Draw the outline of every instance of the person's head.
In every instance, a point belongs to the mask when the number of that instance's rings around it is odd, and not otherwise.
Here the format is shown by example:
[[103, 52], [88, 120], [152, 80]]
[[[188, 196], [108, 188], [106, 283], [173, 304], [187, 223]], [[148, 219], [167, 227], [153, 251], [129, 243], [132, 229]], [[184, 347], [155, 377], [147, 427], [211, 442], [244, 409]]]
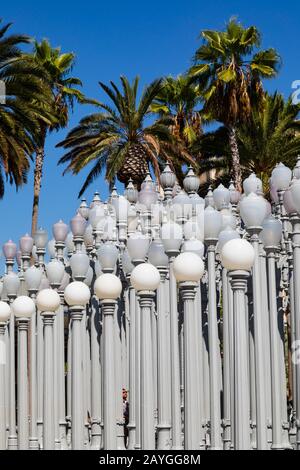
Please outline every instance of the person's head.
[[126, 401], [127, 399], [127, 391], [124, 387], [122, 390], [122, 392], [123, 400]]

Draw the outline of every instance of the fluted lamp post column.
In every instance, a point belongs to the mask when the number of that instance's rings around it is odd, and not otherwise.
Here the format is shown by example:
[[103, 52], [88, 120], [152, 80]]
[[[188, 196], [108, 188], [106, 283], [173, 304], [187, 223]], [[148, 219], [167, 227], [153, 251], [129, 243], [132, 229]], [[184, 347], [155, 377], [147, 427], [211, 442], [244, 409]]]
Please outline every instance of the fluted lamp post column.
[[[13, 312], [11, 311], [9, 325], [9, 424], [8, 447], [9, 450], [16, 450], [17, 448], [16, 414], [16, 396], [15, 398], [16, 391], [15, 368], [15, 320]], [[16, 297], [20, 286], [20, 280], [17, 274], [13, 272], [9, 272], [3, 279], [3, 285], [10, 303], [11, 304]]]
[[6, 302], [0, 301], [0, 450], [6, 450], [6, 421], [5, 404], [6, 400], [5, 393], [6, 388], [5, 379], [5, 369], [7, 353], [6, 348], [5, 340], [4, 336], [7, 323], [10, 317], [10, 312], [11, 310], [9, 306]]
[[90, 291], [87, 285], [80, 281], [74, 281], [67, 286], [64, 293], [65, 301], [69, 305], [71, 314], [72, 328], [72, 396], [71, 400], [72, 406], [72, 450], [82, 450], [84, 447], [84, 433], [83, 398], [83, 391], [82, 387], [83, 375], [83, 367], [87, 366], [82, 364], [83, 357], [82, 356], [83, 348], [82, 341], [81, 322], [83, 315], [83, 311], [90, 298]]
[[247, 285], [247, 279], [254, 262], [255, 257], [255, 253], [251, 244], [243, 239], [232, 239], [223, 246], [221, 254], [222, 265], [229, 271], [231, 285], [233, 290], [234, 340], [234, 364], [232, 364], [234, 370], [234, 450], [245, 450], [250, 449], [250, 394], [247, 329], [247, 321], [245, 303], [245, 293]]
[[53, 409], [54, 411], [54, 347], [53, 326], [55, 314], [60, 305], [60, 298], [57, 292], [52, 289], [43, 289], [37, 294], [36, 304], [41, 316], [42, 316], [44, 329], [44, 341], [43, 388], [43, 450], [54, 450], [55, 446], [55, 427]]
[[155, 449], [154, 405], [153, 374], [151, 333], [151, 321], [152, 307], [155, 291], [159, 285], [160, 281], [160, 275], [158, 270], [152, 265], [148, 263], [142, 263], [135, 267], [131, 274], [130, 280], [132, 285], [138, 293], [138, 298], [140, 306], [141, 326], [141, 397], [140, 401], [141, 413], [141, 442], [143, 450], [151, 450]]
[[204, 272], [204, 264], [201, 258], [194, 253], [186, 252], [181, 254], [175, 259], [173, 267], [176, 279], [179, 283], [180, 293], [183, 300], [184, 314], [184, 448], [188, 450], [194, 450], [199, 448], [199, 439], [197, 423], [198, 416], [194, 413], [197, 406], [197, 394], [200, 392], [197, 389], [197, 377], [195, 374], [195, 366], [197, 363], [197, 354], [196, 341], [198, 341], [194, 324], [194, 316], [196, 288]]
[[[32, 315], [30, 325], [30, 356], [31, 360], [30, 367], [30, 395], [29, 399], [30, 407], [30, 419], [29, 442], [29, 448], [33, 450], [39, 450], [37, 423], [37, 321], [36, 308]], [[35, 300], [42, 278], [42, 270], [31, 265], [24, 274], [25, 283], [28, 290], [29, 297]]]
[[271, 449], [279, 450], [283, 449], [283, 444], [281, 402], [282, 379], [281, 374], [281, 364], [285, 368], [284, 350], [281, 346], [282, 339], [280, 332], [278, 315], [276, 285], [275, 260], [275, 256], [282, 237], [282, 225], [280, 221], [271, 216], [264, 221], [262, 230], [260, 237], [264, 245], [267, 256], [268, 278], [269, 315], [270, 331], [270, 347], [271, 369], [271, 382], [272, 426], [272, 444]]
[[18, 450], [27, 450], [29, 446], [29, 429], [28, 412], [29, 408], [28, 391], [28, 359], [27, 354], [28, 328], [30, 320], [35, 311], [35, 304], [31, 298], [27, 296], [21, 296], [16, 298], [12, 304], [12, 310], [17, 320], [18, 332]]
[[122, 285], [120, 279], [116, 276], [110, 273], [105, 273], [98, 277], [95, 282], [94, 287], [95, 294], [99, 298], [103, 317], [103, 336], [104, 346], [103, 350], [104, 354], [103, 363], [103, 415], [104, 428], [103, 432], [104, 436], [104, 449], [109, 450], [116, 449], [117, 440], [116, 431], [116, 393], [121, 393], [121, 390], [116, 390], [115, 383], [115, 359], [114, 336], [114, 315], [118, 299], [122, 290]]
[[149, 262], [157, 268], [160, 274], [160, 283], [157, 289], [157, 380], [157, 394], [158, 412], [157, 435], [157, 448], [160, 450], [167, 450], [171, 448], [171, 427], [170, 404], [171, 394], [170, 371], [170, 352], [168, 349], [169, 343], [167, 339], [169, 334], [170, 327], [169, 314], [167, 310], [168, 300], [166, 296], [168, 293], [166, 289], [166, 278], [168, 271], [168, 258], [165, 253], [163, 245], [160, 239], [156, 239], [150, 245], [148, 257]]

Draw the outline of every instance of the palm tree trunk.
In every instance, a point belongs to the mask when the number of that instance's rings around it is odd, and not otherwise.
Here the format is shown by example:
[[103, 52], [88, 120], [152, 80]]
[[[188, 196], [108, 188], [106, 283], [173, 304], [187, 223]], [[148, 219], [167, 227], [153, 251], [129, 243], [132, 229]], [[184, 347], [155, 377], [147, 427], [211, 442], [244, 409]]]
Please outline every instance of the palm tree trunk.
[[233, 176], [234, 182], [236, 189], [242, 192], [242, 176], [240, 162], [239, 151], [237, 143], [236, 132], [235, 128], [231, 126], [230, 126], [228, 130], [229, 130], [229, 143], [231, 151], [232, 157], [233, 172]]
[[40, 145], [36, 149], [36, 153], [34, 175], [34, 190], [32, 212], [32, 220], [31, 235], [33, 236], [37, 229], [38, 219], [39, 202], [42, 176], [43, 172], [43, 168], [45, 153], [46, 126], [41, 129], [41, 136]]

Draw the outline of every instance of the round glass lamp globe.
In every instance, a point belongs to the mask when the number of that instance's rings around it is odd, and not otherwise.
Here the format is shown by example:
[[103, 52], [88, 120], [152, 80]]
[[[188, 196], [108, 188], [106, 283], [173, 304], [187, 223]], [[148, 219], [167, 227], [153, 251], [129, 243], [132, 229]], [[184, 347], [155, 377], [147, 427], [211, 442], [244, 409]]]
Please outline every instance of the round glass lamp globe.
[[229, 270], [244, 270], [249, 271], [252, 267], [254, 262], [255, 254], [254, 250], [251, 244], [247, 241], [243, 239], [233, 239], [225, 243], [222, 249], [221, 254], [221, 260], [223, 267]]
[[288, 215], [293, 214], [291, 213], [296, 213], [297, 211], [292, 195], [291, 190], [289, 187], [284, 193], [283, 197], [283, 201], [284, 207]]
[[174, 274], [177, 281], [182, 282], [188, 281], [191, 282], [198, 282], [203, 275], [204, 271], [204, 264], [202, 260], [199, 256], [194, 253], [189, 252], [185, 252], [176, 257], [174, 261], [173, 268]]
[[83, 282], [79, 281], [74, 281], [67, 286], [64, 292], [64, 296], [66, 303], [70, 306], [85, 306], [89, 300], [90, 298], [90, 290], [88, 286]]
[[11, 310], [9, 305], [5, 302], [4, 301], [0, 301], [0, 322], [5, 322], [9, 319]]
[[133, 287], [138, 291], [152, 291], [156, 290], [159, 285], [160, 281], [160, 276], [159, 272], [156, 267], [149, 263], [142, 263], [135, 267], [131, 274], [130, 280]]
[[10, 295], [17, 295], [19, 287], [20, 287], [20, 280], [19, 276], [15, 273], [14, 272], [10, 272], [10, 273], [5, 275], [3, 278], [3, 284], [7, 294]]
[[120, 296], [122, 289], [122, 285], [120, 279], [116, 276], [110, 273], [106, 273], [99, 276], [96, 280], [94, 286], [94, 290], [98, 298], [102, 300], [105, 299], [109, 299], [116, 300]]
[[32, 315], [35, 311], [35, 304], [33, 300], [30, 297], [26, 296], [19, 296], [13, 301], [12, 306], [12, 310], [16, 318], [31, 318]]
[[55, 290], [46, 288], [46, 289], [41, 290], [38, 294], [36, 299], [36, 303], [38, 308], [41, 312], [50, 312], [54, 313], [58, 308], [60, 304], [60, 298], [58, 294]]

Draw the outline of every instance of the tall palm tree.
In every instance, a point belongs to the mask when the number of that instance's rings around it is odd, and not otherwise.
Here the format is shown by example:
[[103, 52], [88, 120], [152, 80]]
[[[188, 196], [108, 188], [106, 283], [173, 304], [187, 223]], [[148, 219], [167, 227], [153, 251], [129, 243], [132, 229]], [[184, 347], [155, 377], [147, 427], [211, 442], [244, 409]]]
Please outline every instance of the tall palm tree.
[[[299, 118], [300, 110], [300, 104], [294, 105], [291, 99], [285, 101], [282, 95], [277, 93], [270, 95], [266, 93], [263, 108], [252, 108], [248, 122], [239, 125], [236, 130], [237, 145], [239, 146], [241, 170], [243, 178], [254, 172], [262, 179], [265, 191], [268, 192], [268, 183], [272, 170], [277, 163], [282, 162], [291, 167], [295, 164], [297, 157], [300, 153], [300, 122]], [[201, 152], [204, 156], [199, 165], [202, 173], [206, 172], [211, 169], [217, 170], [219, 176], [216, 180], [229, 181], [232, 168], [232, 161], [227, 137], [229, 130], [225, 127], [221, 127], [214, 132], [208, 133], [198, 142]]]
[[111, 100], [112, 106], [104, 103], [98, 104], [99, 112], [86, 117], [81, 120], [78, 126], [71, 130], [64, 141], [58, 144], [69, 151], [60, 159], [59, 164], [68, 163], [64, 173], [71, 171], [74, 175], [78, 173], [89, 164], [94, 163], [79, 193], [79, 198], [85, 190], [102, 171], [106, 166], [106, 179], [110, 182], [117, 178], [126, 185], [131, 177], [136, 187], [140, 185], [148, 171], [150, 163], [157, 177], [160, 172], [160, 160], [166, 160], [173, 166], [179, 166], [183, 160], [192, 161], [188, 154], [177, 146], [169, 129], [170, 120], [166, 118], [145, 126], [145, 120], [151, 116], [151, 105], [162, 89], [162, 80], [155, 80], [144, 89], [139, 101], [137, 97], [139, 78], [135, 78], [131, 85], [126, 77], [121, 76], [122, 89], [120, 90], [112, 81], [110, 87], [100, 82], [100, 86]]
[[[22, 44], [28, 44], [31, 40], [29, 36], [18, 34], [6, 35], [12, 23], [0, 27], [0, 83], [1, 87], [0, 114], [0, 159], [1, 163], [0, 176], [0, 198], [4, 196], [4, 180], [7, 180], [17, 188], [27, 181], [27, 174], [30, 164], [30, 158], [34, 151], [34, 142], [33, 135], [37, 135], [40, 129], [37, 117], [40, 113], [40, 103], [45, 102], [50, 98], [49, 89], [41, 84], [42, 72], [24, 60], [22, 52], [20, 48]], [[42, 115], [47, 121], [47, 112]]]
[[163, 87], [151, 106], [151, 110], [156, 113], [161, 117], [167, 117], [171, 118], [171, 131], [175, 137], [185, 144], [187, 148], [191, 145], [202, 132], [202, 118], [199, 110], [196, 109], [201, 99], [201, 91], [199, 85], [194, 83], [190, 77], [186, 75], [180, 75], [175, 78], [171, 76], [166, 77], [163, 82]]
[[189, 71], [190, 75], [204, 86], [204, 110], [216, 120], [223, 123], [227, 127], [233, 163], [233, 174], [236, 187], [241, 189], [241, 171], [239, 159], [239, 150], [236, 137], [236, 127], [248, 121], [252, 106], [262, 103], [264, 97], [261, 79], [274, 77], [277, 73], [280, 61], [278, 54], [274, 49], [259, 50], [261, 42], [260, 35], [256, 27], [252, 26], [245, 28], [234, 18], [228, 22], [225, 31], [202, 31], [203, 43], [195, 53], [195, 64]]
[[82, 85], [81, 81], [77, 78], [70, 76], [74, 64], [75, 56], [73, 53], [61, 53], [60, 47], [52, 48], [49, 42], [45, 38], [41, 43], [35, 42], [32, 54], [27, 55], [28, 63], [33, 64], [44, 71], [52, 93], [51, 103], [46, 105], [46, 110], [53, 117], [52, 121], [46, 120], [41, 117], [40, 122], [40, 132], [35, 135], [36, 146], [35, 151], [34, 188], [32, 215], [32, 235], [36, 231], [37, 227], [39, 203], [43, 170], [45, 155], [45, 146], [47, 135], [51, 131], [66, 127], [69, 117], [69, 113], [73, 108], [75, 101], [80, 102], [87, 102], [84, 97], [83, 93], [76, 87]]

